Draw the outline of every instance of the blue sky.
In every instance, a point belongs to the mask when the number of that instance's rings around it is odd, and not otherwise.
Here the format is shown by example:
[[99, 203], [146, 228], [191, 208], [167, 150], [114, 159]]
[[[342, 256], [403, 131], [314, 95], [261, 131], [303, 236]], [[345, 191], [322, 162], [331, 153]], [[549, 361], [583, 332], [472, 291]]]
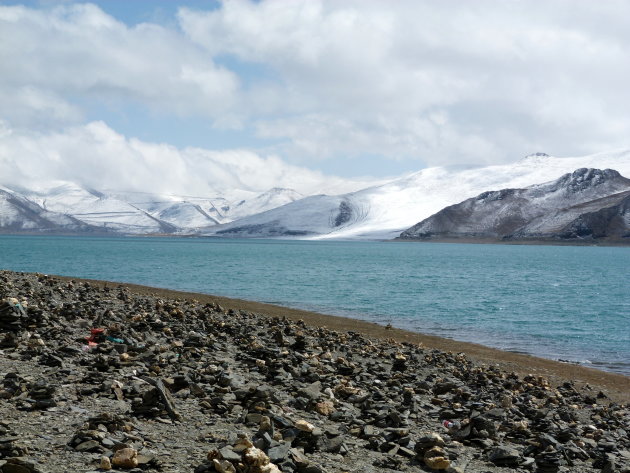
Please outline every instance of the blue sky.
[[[174, 0], [97, 0], [89, 3], [97, 5], [105, 12], [130, 26], [145, 22], [161, 24], [165, 26], [178, 27], [175, 18], [178, 9], [182, 6], [202, 10], [210, 10], [219, 8], [220, 3], [212, 0], [197, 0], [182, 2]], [[65, 0], [31, 0], [27, 1], [4, 1], [0, 3], [7, 5], [24, 5], [31, 8], [44, 9], [71, 3], [79, 3]]]
[[[87, 156], [98, 156], [114, 141], [127, 162], [111, 156], [111, 168], [127, 164], [142, 172], [143, 166], [160, 162], [168, 173], [169, 155], [185, 156], [188, 168], [179, 170], [179, 189], [206, 164], [233, 160], [233, 168], [261, 173], [261, 186], [276, 183], [312, 191], [338, 177], [350, 189], [367, 182], [435, 166], [482, 165], [511, 162], [537, 150], [560, 156], [581, 155], [628, 147], [630, 83], [630, 4], [621, 0], [601, 4], [585, 0], [544, 2], [485, 0], [458, 1], [400, 0], [392, 3], [372, 0], [155, 1], [103, 0], [88, 3], [50, 0], [0, 2], [0, 171], [6, 174], [45, 171], [52, 176], [48, 163], [61, 160], [73, 169], [85, 169], [73, 178], [95, 180]], [[209, 177], [206, 186], [215, 187], [220, 177]], [[103, 175], [103, 184], [111, 185], [117, 180]]]

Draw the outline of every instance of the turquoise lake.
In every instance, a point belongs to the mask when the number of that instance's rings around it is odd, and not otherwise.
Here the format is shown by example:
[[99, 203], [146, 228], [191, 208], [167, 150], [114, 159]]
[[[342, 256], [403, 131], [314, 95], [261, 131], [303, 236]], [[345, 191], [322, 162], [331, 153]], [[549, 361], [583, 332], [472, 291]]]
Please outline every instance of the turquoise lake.
[[630, 375], [630, 248], [416, 243], [158, 238], [122, 238], [35, 236], [0, 236], [0, 269], [55, 274], [133, 283], [247, 299], [363, 319], [407, 329], [549, 358], [567, 360]]

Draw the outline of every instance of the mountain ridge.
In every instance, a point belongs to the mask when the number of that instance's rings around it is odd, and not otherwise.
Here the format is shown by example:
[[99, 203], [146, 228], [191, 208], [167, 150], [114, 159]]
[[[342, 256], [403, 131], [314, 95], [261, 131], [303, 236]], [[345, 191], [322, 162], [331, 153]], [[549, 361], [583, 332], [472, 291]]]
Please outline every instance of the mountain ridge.
[[298, 199], [302, 196], [292, 189], [275, 188], [263, 193], [234, 193], [233, 197], [245, 197], [233, 202], [222, 196], [207, 198], [146, 193], [109, 191], [99, 190], [69, 182], [56, 182], [47, 189], [31, 190], [22, 185], [0, 185], [0, 232], [63, 233], [144, 234], [185, 234], [196, 233], [198, 229], [231, 221], [232, 219], [258, 212]]
[[[5, 200], [0, 209], [0, 231], [44, 232], [57, 231], [83, 233], [102, 232], [108, 234], [139, 235], [161, 234], [236, 237], [323, 239], [392, 239], [415, 224], [447, 207], [491, 189], [521, 188], [548, 181], [581, 168], [610, 168], [630, 176], [630, 149], [581, 157], [555, 157], [542, 153], [534, 153], [513, 163], [480, 167], [438, 167], [428, 168], [345, 194], [333, 195], [320, 194], [304, 195], [288, 188], [273, 188], [263, 193], [234, 189], [204, 197], [97, 189], [63, 181], [54, 182], [47, 186], [28, 190], [28, 183], [12, 183], [1, 187], [8, 193], [40, 207], [35, 213], [49, 216], [48, 229], [42, 220], [36, 224], [24, 217], [24, 225], [18, 225], [15, 220], [24, 215]], [[64, 214], [80, 222], [64, 220]]]
[[596, 240], [607, 239], [622, 240], [630, 237], [630, 214], [627, 210], [630, 194], [630, 180], [622, 176], [618, 171], [607, 169], [580, 168], [555, 180], [522, 188], [488, 191], [445, 208], [418, 223], [401, 233], [400, 239], [438, 240], [443, 239], [495, 239], [501, 241], [532, 240]]
[[[257, 237], [261, 238], [282, 236], [293, 237], [297, 231], [303, 238], [316, 239], [394, 239], [409, 227], [448, 206], [479, 194], [489, 189], [525, 187], [549, 180], [580, 168], [604, 167], [616, 169], [630, 176], [630, 151], [615, 152], [575, 158], [558, 158], [541, 153], [533, 154], [509, 165], [498, 165], [475, 168], [459, 168], [451, 169], [444, 167], [427, 168], [380, 185], [337, 196], [312, 196], [265, 212], [207, 229], [203, 234], [212, 236]], [[347, 222], [339, 226], [333, 224], [341, 213], [342, 201], [345, 208]]]

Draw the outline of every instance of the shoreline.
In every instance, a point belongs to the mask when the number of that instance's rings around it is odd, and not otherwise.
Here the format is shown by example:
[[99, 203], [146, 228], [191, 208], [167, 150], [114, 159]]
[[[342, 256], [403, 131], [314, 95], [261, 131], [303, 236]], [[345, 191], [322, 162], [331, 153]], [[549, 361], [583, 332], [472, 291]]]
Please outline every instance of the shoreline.
[[144, 234], [104, 233], [92, 232], [88, 233], [42, 232], [8, 232], [0, 230], [0, 236], [41, 236], [45, 237], [50, 236], [110, 238], [186, 238], [229, 240], [239, 239], [252, 240], [307, 241], [311, 242], [322, 241], [336, 241], [359, 242], [367, 241], [389, 243], [436, 243], [487, 244], [522, 246], [563, 246], [586, 247], [615, 247], [626, 248], [630, 247], [630, 241], [615, 239], [579, 240], [535, 239], [507, 240], [489, 238], [457, 237], [421, 238], [403, 238], [397, 237], [389, 239], [377, 238], [333, 238], [327, 239], [297, 238], [293, 236], [273, 237], [254, 237], [211, 235], [192, 233], [183, 234], [173, 233], [148, 233]]
[[630, 377], [622, 374], [614, 373], [571, 363], [566, 363], [530, 355], [506, 351], [474, 343], [461, 341], [385, 326], [372, 322], [335, 315], [331, 315], [259, 302], [200, 293], [147, 286], [130, 283], [51, 275], [62, 280], [87, 282], [102, 287], [115, 287], [122, 286], [137, 294], [175, 299], [195, 300], [201, 303], [217, 303], [225, 309], [242, 310], [256, 313], [266, 317], [285, 317], [293, 321], [303, 320], [307, 325], [326, 328], [341, 332], [357, 332], [370, 338], [415, 344], [430, 349], [435, 349], [445, 352], [463, 353], [478, 363], [496, 366], [508, 372], [514, 372], [522, 376], [530, 374], [547, 377], [554, 386], [567, 381], [573, 382], [580, 387], [590, 386], [594, 391], [604, 391], [613, 400], [620, 402], [630, 402]]
[[488, 238], [456, 237], [445, 237], [422, 239], [424, 238], [402, 238], [398, 237], [391, 240], [383, 240], [397, 243], [401, 242], [418, 243], [443, 243], [476, 244], [490, 244], [520, 246], [564, 246], [587, 247], [617, 247], [626, 248], [630, 247], [630, 241], [616, 240], [589, 240], [551, 240], [542, 239], [504, 240]]
[[68, 471], [159, 471], [303, 473], [349, 473], [446, 471], [450, 473], [500, 473], [510, 471], [603, 473], [630, 470], [630, 440], [626, 433], [629, 415], [627, 377], [395, 329], [361, 321], [234, 299], [137, 285], [0, 270], [0, 446], [0, 473], [64, 473]]

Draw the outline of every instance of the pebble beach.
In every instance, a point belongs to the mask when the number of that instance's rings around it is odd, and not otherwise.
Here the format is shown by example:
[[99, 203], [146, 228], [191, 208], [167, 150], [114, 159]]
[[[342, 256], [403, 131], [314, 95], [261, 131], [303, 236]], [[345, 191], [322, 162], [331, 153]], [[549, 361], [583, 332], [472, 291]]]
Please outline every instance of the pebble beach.
[[388, 472], [630, 472], [630, 377], [401, 330], [366, 322], [246, 301], [132, 285], [0, 271], [0, 473], [128, 471], [261, 473]]

